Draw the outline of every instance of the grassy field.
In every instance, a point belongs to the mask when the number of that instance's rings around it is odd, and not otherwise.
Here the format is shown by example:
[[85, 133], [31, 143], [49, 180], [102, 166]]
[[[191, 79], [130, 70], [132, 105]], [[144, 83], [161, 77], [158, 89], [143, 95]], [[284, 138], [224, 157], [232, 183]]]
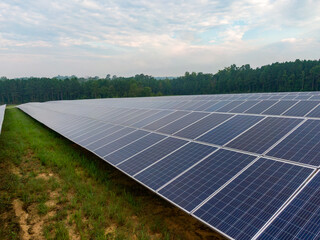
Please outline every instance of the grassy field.
[[160, 198], [135, 182], [100, 159], [48, 129], [32, 119], [16, 108], [7, 108], [4, 122], [2, 135], [0, 135], [0, 239], [161, 239], [223, 239], [223, 238], [180, 210]]

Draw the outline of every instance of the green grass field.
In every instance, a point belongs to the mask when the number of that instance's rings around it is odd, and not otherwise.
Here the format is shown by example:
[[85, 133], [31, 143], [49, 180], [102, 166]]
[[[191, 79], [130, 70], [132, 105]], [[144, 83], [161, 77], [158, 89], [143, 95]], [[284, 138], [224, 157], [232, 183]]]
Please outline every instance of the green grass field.
[[18, 109], [8, 107], [6, 112], [2, 133], [0, 137], [0, 239], [223, 239], [221, 237], [194, 219], [138, 184], [100, 159], [50, 130], [26, 115]]

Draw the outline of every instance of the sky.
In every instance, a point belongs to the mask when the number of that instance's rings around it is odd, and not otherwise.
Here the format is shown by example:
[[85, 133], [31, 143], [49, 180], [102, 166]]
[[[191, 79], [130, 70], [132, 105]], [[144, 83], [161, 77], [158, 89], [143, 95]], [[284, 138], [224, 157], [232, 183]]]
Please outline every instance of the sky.
[[246, 64], [257, 67], [275, 62], [293, 61], [299, 59], [316, 60], [320, 59], [320, 0], [218, 0], [214, 1], [206, 0], [34, 0], [30, 1], [20, 0], [0, 0], [0, 75], [10, 78], [21, 77], [51, 77], [59, 75], [75, 75], [79, 77], [95, 76], [104, 77], [108, 74], [120, 76], [131, 76], [142, 73], [158, 77], [184, 75], [185, 71], [194, 72], [214, 73], [232, 64], [239, 66]]

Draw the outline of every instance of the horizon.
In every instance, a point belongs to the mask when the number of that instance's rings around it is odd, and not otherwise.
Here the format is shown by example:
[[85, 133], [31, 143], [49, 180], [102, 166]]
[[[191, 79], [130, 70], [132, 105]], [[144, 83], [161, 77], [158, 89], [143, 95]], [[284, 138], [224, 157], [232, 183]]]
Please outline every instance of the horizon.
[[186, 71], [193, 72], [213, 73], [233, 64], [240, 66], [247, 64], [254, 68], [277, 62], [295, 61], [297, 59], [319, 59], [320, 53], [320, 2], [313, 0], [307, 2], [291, 1], [229, 1], [189, 0], [182, 3], [175, 1], [150, 1], [141, 0], [133, 2], [128, 1], [74, 0], [66, 2], [61, 0], [51, 1], [37, 0], [30, 2], [15, 2], [4, 0], [0, 5], [0, 60], [1, 68], [0, 75], [8, 78], [39, 77], [69, 76], [74, 75], [80, 78], [90, 76], [105, 77], [107, 74], [126, 77], [141, 73], [158, 77], [170, 76], [175, 77], [182, 76]]

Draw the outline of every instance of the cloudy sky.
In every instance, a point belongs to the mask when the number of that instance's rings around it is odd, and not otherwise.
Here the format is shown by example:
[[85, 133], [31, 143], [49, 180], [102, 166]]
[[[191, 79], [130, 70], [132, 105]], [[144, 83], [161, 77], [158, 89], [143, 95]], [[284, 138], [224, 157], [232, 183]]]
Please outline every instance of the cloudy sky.
[[43, 76], [52, 77], [57, 75], [98, 76], [103, 77], [107, 74], [122, 76], [129, 76], [141, 73], [157, 76], [175, 76], [182, 75], [187, 71], [215, 72], [234, 63], [238, 65], [249, 64], [256, 67], [274, 62], [293, 61], [297, 59], [320, 59], [320, 0], [197, 0], [34, 0], [30, 1], [16, 0], [0, 0], [0, 76], [14, 77], [31, 76]]

